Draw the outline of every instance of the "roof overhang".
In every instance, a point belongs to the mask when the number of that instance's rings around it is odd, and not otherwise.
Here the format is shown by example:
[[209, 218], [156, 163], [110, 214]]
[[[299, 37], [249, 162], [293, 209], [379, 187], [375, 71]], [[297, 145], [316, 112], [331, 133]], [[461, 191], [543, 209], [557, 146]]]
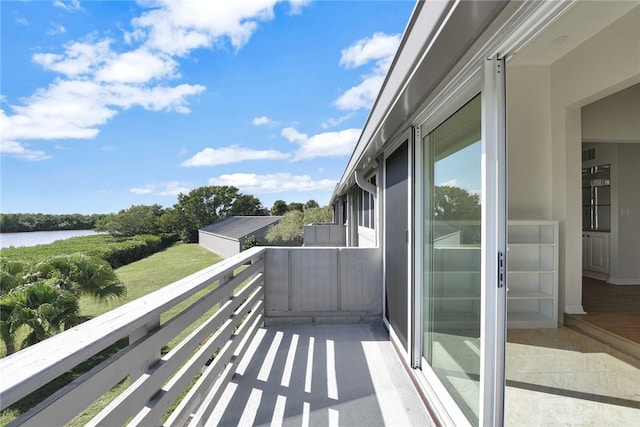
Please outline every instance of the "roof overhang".
[[347, 166], [333, 193], [331, 200], [331, 205], [354, 184], [354, 173], [356, 169], [366, 170], [387, 144], [391, 142], [404, 130], [403, 126], [416, 114], [420, 107], [487, 27], [509, 3], [504, 1], [461, 1], [418, 1], [402, 38], [401, 43]]

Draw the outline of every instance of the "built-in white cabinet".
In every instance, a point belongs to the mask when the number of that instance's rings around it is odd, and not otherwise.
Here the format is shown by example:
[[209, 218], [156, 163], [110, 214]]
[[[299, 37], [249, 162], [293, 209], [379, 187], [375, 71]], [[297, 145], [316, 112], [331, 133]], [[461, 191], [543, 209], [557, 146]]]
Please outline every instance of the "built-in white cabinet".
[[558, 317], [558, 221], [515, 221], [509, 221], [508, 228], [507, 287], [507, 323], [509, 328], [557, 328]]
[[609, 233], [601, 232], [583, 232], [583, 275], [589, 277], [601, 280], [607, 280], [609, 277]]

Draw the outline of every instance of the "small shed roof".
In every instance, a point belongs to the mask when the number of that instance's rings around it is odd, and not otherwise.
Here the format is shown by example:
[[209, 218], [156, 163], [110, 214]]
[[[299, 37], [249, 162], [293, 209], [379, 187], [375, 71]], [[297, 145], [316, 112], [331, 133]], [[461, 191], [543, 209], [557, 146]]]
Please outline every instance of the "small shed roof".
[[251, 234], [267, 226], [277, 223], [283, 216], [232, 216], [211, 224], [199, 230], [201, 231], [230, 238], [238, 239]]

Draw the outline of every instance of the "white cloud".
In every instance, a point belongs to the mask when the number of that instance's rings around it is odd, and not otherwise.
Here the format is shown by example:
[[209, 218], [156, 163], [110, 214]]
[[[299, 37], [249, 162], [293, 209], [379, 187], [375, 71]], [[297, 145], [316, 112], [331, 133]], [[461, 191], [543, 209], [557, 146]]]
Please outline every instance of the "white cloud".
[[178, 77], [176, 70], [178, 66], [177, 62], [167, 55], [161, 54], [154, 54], [144, 48], [120, 54], [98, 71], [94, 78], [99, 81], [110, 82], [133, 83], [144, 84], [154, 79]]
[[[95, 138], [101, 127], [122, 110], [137, 106], [154, 111], [172, 111], [189, 114], [189, 99], [203, 92], [207, 88], [197, 84], [167, 85], [166, 80], [179, 78], [177, 56], [184, 56], [195, 48], [230, 45], [237, 50], [246, 43], [261, 22], [273, 19], [275, 5], [282, 0], [247, 0], [228, 2], [213, 2], [206, 0], [152, 0], [140, 2], [147, 10], [131, 21], [131, 31], [124, 33], [124, 41], [132, 46], [129, 50], [117, 52], [111, 47], [119, 45], [111, 39], [96, 40], [95, 33], [80, 41], [74, 41], [63, 46], [62, 52], [44, 52], [33, 55], [33, 62], [59, 75], [45, 88], [37, 89], [31, 96], [22, 98], [18, 105], [10, 105], [6, 112], [0, 109], [0, 134], [24, 149], [22, 140], [33, 139], [47, 140], [68, 138], [83, 139]], [[69, 11], [82, 10], [78, 0], [66, 2], [55, 0], [54, 6]], [[307, 0], [290, 1], [291, 11], [298, 11], [307, 4]], [[290, 155], [266, 151], [259, 155], [274, 155], [278, 158]], [[257, 120], [269, 120], [263, 124], [276, 124], [266, 117]], [[31, 152], [25, 148], [23, 153]]]
[[321, 125], [322, 128], [325, 129], [337, 126], [345, 121], [346, 121], [352, 118], [355, 114], [354, 112], [350, 112], [350, 113], [344, 115], [338, 118], [330, 118], [322, 122]]
[[60, 0], [54, 0], [53, 4], [55, 7], [63, 9], [71, 12], [76, 11], [82, 10], [79, 0], [71, 0], [67, 2], [64, 2]]
[[442, 186], [447, 186], [458, 187], [458, 183], [457, 179], [450, 179], [452, 180], [442, 182], [435, 185]]
[[310, 137], [306, 134], [298, 132], [295, 128], [290, 127], [282, 130], [282, 135], [290, 142], [299, 144], [299, 147], [294, 154], [293, 161], [304, 159], [309, 159], [319, 157], [331, 157], [344, 156], [350, 154], [356, 143], [362, 130], [353, 128], [335, 132], [327, 132], [314, 135]]
[[291, 157], [290, 154], [281, 152], [274, 150], [255, 150], [244, 148], [237, 146], [230, 146], [221, 148], [206, 148], [181, 164], [181, 166], [187, 167], [204, 166], [213, 166], [227, 164], [237, 163], [249, 160], [270, 160], [287, 159]]
[[362, 82], [344, 92], [334, 103], [336, 107], [342, 110], [357, 111], [355, 110], [370, 108], [373, 104], [381, 87], [384, 80], [384, 74], [375, 74], [364, 78]]
[[191, 187], [186, 184], [175, 181], [168, 182], [159, 184], [148, 184], [141, 187], [131, 188], [129, 191], [134, 194], [145, 195], [153, 194], [163, 196], [175, 196], [181, 193], [187, 193], [191, 191]]
[[128, 108], [136, 105], [152, 111], [173, 111], [185, 114], [189, 113], [188, 102], [187, 98], [203, 92], [206, 88], [200, 85], [195, 85], [183, 84], [173, 87], [165, 86], [145, 87], [122, 84], [107, 86], [108, 93], [104, 100], [108, 104]]
[[12, 106], [13, 115], [8, 116], [0, 109], [0, 131], [5, 138], [14, 140], [35, 139], [61, 139], [65, 138], [82, 139], [93, 139], [99, 132], [99, 126], [103, 125], [119, 112], [114, 107], [127, 108], [138, 106], [154, 111], [175, 111], [181, 113], [189, 113], [187, 98], [204, 90], [204, 86], [183, 84], [175, 87], [156, 86], [151, 88], [126, 85], [102, 85], [96, 82], [81, 80], [58, 80], [45, 89], [39, 90], [21, 106]]
[[[158, 0], [154, 2], [156, 8], [144, 13], [140, 17], [132, 20], [136, 31], [143, 31], [146, 35], [146, 44], [151, 48], [174, 55], [184, 55], [193, 49], [228, 43], [236, 50], [246, 44], [258, 27], [259, 23], [273, 19], [274, 13], [274, 6], [281, 0], [246, 0], [224, 1], [194, 0], [187, 2], [179, 0]], [[292, 11], [298, 11], [307, 2], [301, 1], [295, 1], [291, 3]]]
[[344, 92], [334, 103], [336, 107], [342, 110], [354, 111], [371, 107], [384, 81], [384, 77], [390, 66], [396, 50], [400, 42], [400, 35], [387, 35], [383, 33], [375, 33], [372, 37], [359, 40], [343, 51], [341, 56], [340, 65], [350, 68], [358, 67], [366, 64], [371, 61], [375, 61], [374, 65], [370, 72], [362, 76], [362, 81]]
[[376, 33], [370, 38], [365, 38], [357, 41], [346, 49], [342, 50], [340, 65], [350, 68], [358, 67], [367, 63], [373, 60], [375, 61], [386, 60], [394, 55], [400, 43], [400, 34], [390, 35], [382, 33]]
[[146, 194], [152, 194], [156, 186], [152, 185], [144, 185], [146, 186], [133, 188], [129, 190], [131, 193], [143, 195]]
[[292, 15], [300, 14], [305, 6], [311, 3], [311, 0], [289, 0], [290, 12], [291, 16]]
[[97, 70], [97, 68], [107, 62], [115, 55], [111, 50], [110, 46], [111, 40], [107, 39], [94, 43], [86, 42], [76, 42], [70, 43], [65, 46], [64, 54], [40, 53], [33, 55], [32, 60], [46, 69], [52, 71], [72, 77], [89, 74]]
[[16, 19], [16, 23], [17, 23], [23, 26], [28, 26], [29, 24], [29, 23], [26, 19], [19, 17], [17, 18]]
[[32, 150], [28, 148], [22, 144], [16, 141], [7, 140], [3, 138], [4, 139], [0, 139], [0, 154], [9, 156], [25, 160], [32, 161], [37, 161], [46, 160], [52, 157], [48, 155], [43, 151], [37, 150]]
[[337, 181], [328, 179], [314, 180], [309, 175], [293, 175], [289, 173], [280, 173], [260, 175], [249, 173], [237, 173], [233, 174], [224, 174], [217, 178], [211, 178], [208, 185], [226, 185], [233, 186], [245, 192], [261, 194], [285, 192], [326, 191], [334, 190]]
[[50, 28], [47, 32], [47, 35], [52, 35], [63, 34], [67, 32], [66, 28], [63, 25], [51, 23]]
[[260, 117], [256, 117], [252, 120], [252, 124], [256, 126], [264, 125], [268, 125], [271, 126], [277, 125], [277, 122], [273, 121], [273, 120], [266, 116], [262, 116]]
[[27, 105], [19, 106], [13, 106], [14, 115], [7, 116], [4, 111], [0, 112], [0, 131], [6, 138], [18, 140], [29, 139], [59, 139], [64, 138], [87, 139], [95, 137], [98, 133], [97, 126], [103, 124], [117, 113], [102, 103], [97, 102], [103, 95], [104, 89], [92, 82], [86, 81], [56, 81], [46, 89], [41, 89], [25, 101]]
[[115, 150], [115, 148], [116, 147], [107, 145], [105, 146], [100, 147], [100, 151], [105, 152], [111, 152]]

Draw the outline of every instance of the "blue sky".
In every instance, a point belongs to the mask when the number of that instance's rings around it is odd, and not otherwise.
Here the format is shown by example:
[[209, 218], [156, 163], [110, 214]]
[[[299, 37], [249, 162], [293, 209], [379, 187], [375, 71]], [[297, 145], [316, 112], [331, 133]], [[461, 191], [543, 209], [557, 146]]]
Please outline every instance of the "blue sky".
[[162, 0], [112, 1], [0, 1], [1, 24], [0, 127], [1, 212], [86, 213], [109, 213], [137, 204], [174, 205], [179, 194], [204, 185], [235, 185], [242, 193], [255, 195], [269, 208], [277, 198], [293, 203], [315, 199], [322, 205], [328, 203], [333, 188], [340, 177], [393, 56], [415, 3], [411, 1], [310, 1], [300, 0], [190, 1]]

